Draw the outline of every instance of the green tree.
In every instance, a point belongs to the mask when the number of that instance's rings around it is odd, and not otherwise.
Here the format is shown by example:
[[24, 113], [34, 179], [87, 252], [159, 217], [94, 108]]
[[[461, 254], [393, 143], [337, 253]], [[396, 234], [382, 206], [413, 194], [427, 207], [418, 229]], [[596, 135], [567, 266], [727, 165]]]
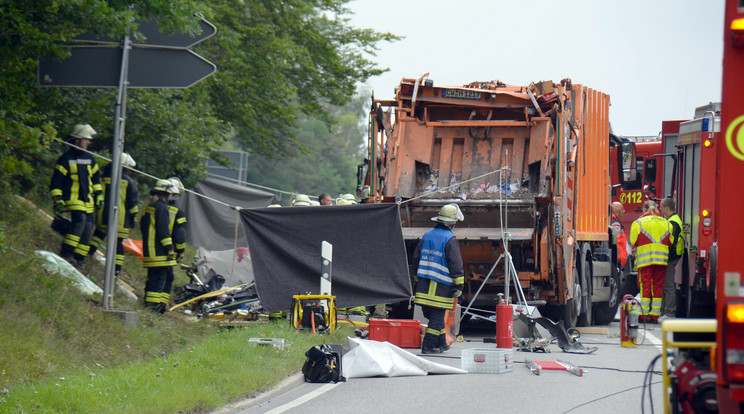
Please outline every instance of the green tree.
[[136, 31], [136, 21], [158, 18], [164, 31], [198, 30], [196, 16], [204, 16], [218, 27], [218, 35], [194, 47], [196, 51], [218, 65], [218, 74], [187, 90], [130, 90], [128, 99], [125, 149], [138, 161], [138, 168], [157, 176], [180, 175], [188, 186], [204, 175], [206, 158], [216, 157], [215, 151], [229, 133], [236, 133], [241, 147], [274, 158], [308, 150], [299, 145], [297, 121], [311, 116], [331, 125], [333, 118], [325, 107], [342, 104], [353, 95], [357, 84], [384, 70], [364, 56], [374, 55], [377, 42], [396, 40], [394, 35], [350, 27], [345, 0], [221, 0], [199, 1], [139, 0], [132, 2], [93, 0], [64, 0], [31, 2], [24, 0], [4, 0], [0, 5], [0, 136], [0, 183], [12, 182], [17, 188], [45, 188], [54, 158], [59, 155], [61, 148], [52, 145], [54, 137], [65, 137], [75, 123], [90, 123], [100, 133], [91, 146], [95, 151], [109, 152], [111, 147], [116, 89], [42, 88], [36, 83], [36, 62], [41, 57], [64, 57], [71, 39], [85, 31], [111, 37], [122, 37], [129, 29]]
[[210, 83], [213, 102], [219, 114], [235, 128], [238, 141], [244, 149], [256, 151], [278, 159], [299, 143], [294, 132], [295, 122], [301, 114], [318, 118], [330, 124], [333, 119], [325, 109], [329, 105], [342, 105], [355, 94], [357, 84], [385, 71], [364, 56], [373, 54], [379, 41], [392, 41], [399, 38], [389, 33], [379, 33], [369, 29], [357, 29], [349, 25], [349, 11], [344, 6], [349, 0], [257, 0], [246, 2], [239, 0], [214, 0], [209, 3], [218, 29], [218, 40], [204, 45], [206, 56], [218, 63], [219, 71], [215, 81]]
[[302, 118], [293, 134], [297, 137], [299, 145], [307, 149], [302, 153], [288, 154], [287, 158], [280, 160], [271, 159], [257, 152], [252, 153], [248, 160], [247, 181], [257, 183], [279, 189], [316, 196], [325, 191], [335, 198], [344, 193], [356, 193], [356, 167], [364, 155], [363, 146], [365, 142], [367, 116], [365, 109], [369, 106], [367, 94], [361, 94], [345, 105], [332, 107], [327, 110], [333, 118], [330, 129], [323, 120], [316, 118]]

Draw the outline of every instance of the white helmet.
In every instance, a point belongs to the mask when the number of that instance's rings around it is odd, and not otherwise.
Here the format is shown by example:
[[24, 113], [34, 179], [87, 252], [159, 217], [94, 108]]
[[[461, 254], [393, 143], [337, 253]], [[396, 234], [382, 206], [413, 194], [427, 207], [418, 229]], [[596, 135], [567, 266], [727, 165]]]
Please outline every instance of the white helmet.
[[303, 194], [298, 194], [295, 198], [292, 203], [293, 206], [311, 206], [311, 202], [309, 197], [307, 195]]
[[179, 194], [185, 190], [185, 188], [179, 178], [175, 177], [171, 177], [167, 179], [173, 184], [174, 190], [170, 191], [173, 194]]
[[129, 167], [133, 167], [137, 166], [135, 161], [131, 156], [131, 155], [125, 152], [123, 153], [122, 154], [122, 164]]
[[432, 221], [436, 221], [444, 224], [453, 225], [458, 221], [464, 220], [464, 217], [458, 205], [454, 203], [445, 205], [441, 208], [438, 216], [430, 218]]
[[93, 136], [96, 135], [96, 131], [88, 124], [78, 124], [74, 126], [72, 133], [69, 135], [76, 138], [93, 139]]
[[279, 204], [272, 204], [267, 207], [269, 208], [279, 208], [283, 207]]
[[344, 200], [347, 202], [344, 204], [357, 204], [356, 198], [354, 195], [350, 194], [343, 194], [340, 199]]

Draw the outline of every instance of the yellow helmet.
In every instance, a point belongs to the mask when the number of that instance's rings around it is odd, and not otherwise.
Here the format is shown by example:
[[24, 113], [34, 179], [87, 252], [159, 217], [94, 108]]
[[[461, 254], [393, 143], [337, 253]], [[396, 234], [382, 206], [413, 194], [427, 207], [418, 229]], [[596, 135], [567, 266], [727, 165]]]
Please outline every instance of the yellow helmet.
[[93, 139], [94, 135], [96, 135], [96, 131], [88, 124], [78, 124], [74, 126], [72, 133], [69, 135], [76, 138]]
[[356, 197], [352, 194], [345, 194], [341, 196], [341, 199], [346, 201], [346, 204], [357, 204]]
[[454, 203], [445, 205], [441, 208], [438, 217], [432, 217], [430, 220], [440, 222], [446, 224], [452, 224], [465, 219], [458, 205]]
[[311, 206], [311, 202], [309, 197], [307, 195], [303, 194], [298, 194], [295, 198], [292, 203], [292, 206]]
[[171, 193], [172, 191], [173, 183], [169, 180], [163, 179], [161, 179], [157, 181], [155, 185], [152, 189], [152, 191], [158, 191], [167, 193]]

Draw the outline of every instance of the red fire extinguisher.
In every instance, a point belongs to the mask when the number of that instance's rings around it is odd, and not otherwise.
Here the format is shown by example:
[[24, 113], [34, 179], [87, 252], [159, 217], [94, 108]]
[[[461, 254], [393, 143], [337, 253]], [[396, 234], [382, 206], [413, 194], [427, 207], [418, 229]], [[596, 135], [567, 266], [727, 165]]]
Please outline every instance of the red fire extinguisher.
[[621, 307], [621, 321], [620, 325], [621, 331], [621, 346], [626, 347], [636, 347], [639, 333], [639, 322], [638, 301], [631, 295], [624, 295]]
[[513, 348], [513, 316], [512, 305], [508, 305], [503, 298], [503, 294], [500, 293], [496, 309], [497, 328], [496, 331], [496, 340], [497, 348]]

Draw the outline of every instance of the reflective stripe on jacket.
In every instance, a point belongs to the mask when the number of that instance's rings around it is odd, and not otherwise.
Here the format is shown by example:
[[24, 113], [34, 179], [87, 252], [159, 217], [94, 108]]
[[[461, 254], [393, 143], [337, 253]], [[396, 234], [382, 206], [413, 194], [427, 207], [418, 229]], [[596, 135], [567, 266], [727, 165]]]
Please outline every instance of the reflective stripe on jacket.
[[[139, 211], [138, 202], [138, 193], [135, 181], [122, 170], [120, 182], [118, 229], [119, 236], [127, 235], [130, 228], [134, 227], [134, 218]], [[107, 233], [108, 218], [112, 195], [111, 184], [111, 166], [109, 163], [103, 170], [101, 181], [103, 190], [104, 200], [103, 208], [96, 211], [96, 228], [101, 230]]]
[[450, 274], [446, 257], [446, 252], [445, 248], [450, 238], [455, 237], [451, 230], [438, 227], [434, 227], [423, 235], [417, 272], [418, 279], [428, 279], [433, 280], [448, 286], [453, 286], [456, 284]]
[[65, 203], [65, 210], [70, 211], [82, 211], [91, 214], [94, 210], [94, 196], [102, 192], [100, 181], [100, 172], [95, 160], [92, 155], [73, 148], [66, 152], [57, 160], [50, 185], [50, 193], [53, 198], [61, 198]]
[[635, 220], [631, 227], [630, 238], [630, 242], [636, 249], [636, 258], [635, 263], [636, 269], [651, 265], [667, 265], [669, 253], [671, 226], [668, 221], [659, 215], [648, 213]]
[[172, 236], [176, 252], [181, 253], [185, 250], [186, 236], [186, 223], [187, 221], [185, 215], [181, 209], [175, 205], [168, 204], [169, 218], [169, 229]]
[[420, 279], [415, 288], [415, 294], [414, 303], [422, 306], [426, 306], [438, 308], [449, 309], [453, 307], [453, 299], [451, 293], [453, 288], [450, 286], [442, 284], [430, 279]]
[[144, 214], [140, 222], [140, 227], [143, 237], [143, 267], [150, 267], [174, 266], [177, 261], [168, 259], [168, 253], [174, 249], [169, 226], [169, 214], [167, 204], [160, 199], [154, 203], [146, 207]]
[[675, 213], [668, 218], [668, 220], [672, 226], [670, 257], [678, 257], [682, 255], [684, 251], [684, 235], [682, 231], [682, 223], [680, 217]]

